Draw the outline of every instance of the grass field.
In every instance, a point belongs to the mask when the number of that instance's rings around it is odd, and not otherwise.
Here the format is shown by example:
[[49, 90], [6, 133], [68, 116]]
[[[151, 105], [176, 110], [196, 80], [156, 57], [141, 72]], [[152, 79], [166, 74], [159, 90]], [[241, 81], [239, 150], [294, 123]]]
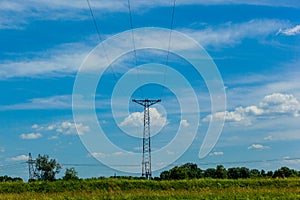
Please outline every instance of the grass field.
[[16, 183], [0, 183], [0, 199], [300, 199], [300, 178], [290, 178], [288, 179], [242, 179], [238, 180], [220, 179], [201, 179], [195, 180], [161, 181], [134, 180], [116, 179], [89, 180], [69, 181], [41, 182], [24, 183], [20, 182]]

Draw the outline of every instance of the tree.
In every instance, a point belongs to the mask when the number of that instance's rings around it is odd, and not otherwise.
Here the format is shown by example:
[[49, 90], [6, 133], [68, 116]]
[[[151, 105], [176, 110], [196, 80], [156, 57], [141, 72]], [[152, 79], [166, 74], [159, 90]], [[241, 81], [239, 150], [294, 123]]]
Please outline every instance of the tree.
[[36, 167], [38, 174], [39, 180], [48, 181], [54, 181], [55, 179], [55, 175], [59, 173], [61, 168], [62, 168], [60, 164], [55, 161], [57, 160], [53, 159], [49, 159], [49, 157], [48, 155], [44, 155], [44, 156], [39, 155], [37, 159], [36, 160]]
[[273, 171], [268, 171], [266, 175], [266, 177], [267, 177], [271, 178], [273, 175]]
[[10, 177], [6, 175], [4, 176], [0, 176], [0, 182], [20, 182], [18, 181], [22, 182], [23, 180], [23, 179], [19, 177], [16, 177], [12, 178], [14, 177]]
[[181, 168], [182, 166], [185, 170], [189, 179], [200, 178], [202, 177], [202, 170], [199, 168], [198, 167], [196, 164], [192, 163], [187, 163], [181, 166]]
[[215, 178], [223, 179], [227, 178], [227, 171], [224, 167], [223, 165], [217, 165], [215, 173]]
[[282, 178], [295, 177], [299, 174], [298, 173], [296, 170], [290, 169], [287, 167], [281, 167], [280, 169], [276, 170], [275, 171], [273, 175], [273, 178], [277, 178], [278, 177]]
[[186, 179], [188, 178], [186, 170], [184, 167], [180, 167], [176, 166], [170, 170], [170, 179], [177, 179], [175, 180], [182, 179]]
[[204, 173], [204, 177], [209, 178], [215, 178], [216, 173], [216, 169], [213, 168], [209, 168], [205, 170]]
[[162, 173], [161, 171], [160, 178], [162, 180], [169, 180], [170, 178], [170, 171], [163, 171]]
[[76, 180], [80, 179], [78, 177], [78, 173], [75, 169], [74, 167], [70, 168], [66, 168], [65, 174], [62, 178], [64, 179], [62, 180]]
[[250, 178], [250, 173], [251, 175], [249, 168], [243, 167], [241, 167], [240, 170], [240, 178]]
[[260, 171], [257, 169], [251, 169], [250, 172], [250, 177], [255, 178], [262, 177]]
[[232, 179], [236, 179], [240, 178], [240, 168], [232, 167], [233, 168], [229, 168], [227, 171], [228, 178]]
[[265, 170], [262, 169], [260, 172], [261, 177], [266, 177], [267, 175], [265, 171]]

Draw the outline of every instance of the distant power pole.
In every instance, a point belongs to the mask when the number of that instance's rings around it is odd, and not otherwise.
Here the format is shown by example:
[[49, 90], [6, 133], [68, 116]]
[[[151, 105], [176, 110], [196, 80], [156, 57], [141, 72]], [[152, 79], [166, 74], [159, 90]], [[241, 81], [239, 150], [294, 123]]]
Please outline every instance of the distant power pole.
[[143, 139], [143, 145], [142, 164], [142, 177], [145, 177], [146, 179], [150, 179], [152, 175], [151, 168], [151, 153], [150, 134], [150, 118], [149, 107], [161, 101], [160, 99], [155, 100], [151, 100], [147, 99], [141, 100], [133, 99], [132, 101], [143, 106], [144, 108], [144, 120]]
[[29, 180], [36, 179], [36, 170], [35, 165], [36, 161], [32, 159], [32, 157], [31, 153], [29, 153], [28, 162], [27, 160], [29, 172]]

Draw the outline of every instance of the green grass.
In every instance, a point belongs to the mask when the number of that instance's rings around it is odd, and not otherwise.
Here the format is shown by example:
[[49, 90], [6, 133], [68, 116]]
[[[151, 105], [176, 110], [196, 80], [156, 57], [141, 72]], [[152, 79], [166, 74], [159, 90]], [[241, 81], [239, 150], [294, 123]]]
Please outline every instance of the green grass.
[[168, 181], [127, 180], [123, 179], [84, 180], [76, 181], [35, 182], [29, 183], [0, 183], [0, 199], [300, 199], [300, 178], [292, 178], [288, 179], [243, 179], [239, 180], [219, 179], [208, 179]]

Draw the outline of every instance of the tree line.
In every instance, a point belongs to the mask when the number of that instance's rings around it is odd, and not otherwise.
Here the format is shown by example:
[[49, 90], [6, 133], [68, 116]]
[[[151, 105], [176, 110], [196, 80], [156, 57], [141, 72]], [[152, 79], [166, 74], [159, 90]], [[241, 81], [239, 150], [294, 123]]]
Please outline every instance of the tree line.
[[274, 171], [269, 171], [254, 169], [250, 169], [246, 167], [232, 167], [227, 169], [222, 165], [217, 165], [216, 168], [210, 168], [203, 170], [198, 167], [197, 164], [191, 163], [187, 163], [180, 166], [176, 166], [169, 170], [164, 171], [160, 173], [160, 180], [168, 180], [191, 179], [205, 178], [228, 179], [251, 178], [281, 178], [296, 177], [300, 177], [300, 171], [295, 170], [287, 167], [282, 167]]
[[[219, 179], [260, 178], [279, 178], [300, 177], [300, 171], [295, 170], [287, 167], [282, 167], [274, 171], [269, 171], [254, 169], [250, 169], [246, 167], [232, 167], [227, 169], [222, 165], [217, 165], [216, 168], [209, 168], [204, 170], [198, 167], [197, 164], [191, 163], [187, 163], [180, 166], [176, 166], [168, 170], [161, 172], [159, 177], [153, 178], [156, 180], [172, 180], [189, 179], [212, 178]], [[54, 159], [50, 159], [48, 155], [39, 155], [35, 162], [35, 179], [29, 179], [29, 182], [36, 181], [56, 181], [56, 175], [61, 172], [62, 166]], [[63, 177], [62, 175], [62, 180], [77, 180], [79, 179], [77, 171], [73, 168], [67, 168]], [[8, 176], [0, 176], [0, 182], [9, 182], [24, 181], [18, 177], [13, 178]], [[120, 178], [127, 179], [129, 178], [138, 179], [143, 177], [117, 177], [113, 177], [114, 178]]]

